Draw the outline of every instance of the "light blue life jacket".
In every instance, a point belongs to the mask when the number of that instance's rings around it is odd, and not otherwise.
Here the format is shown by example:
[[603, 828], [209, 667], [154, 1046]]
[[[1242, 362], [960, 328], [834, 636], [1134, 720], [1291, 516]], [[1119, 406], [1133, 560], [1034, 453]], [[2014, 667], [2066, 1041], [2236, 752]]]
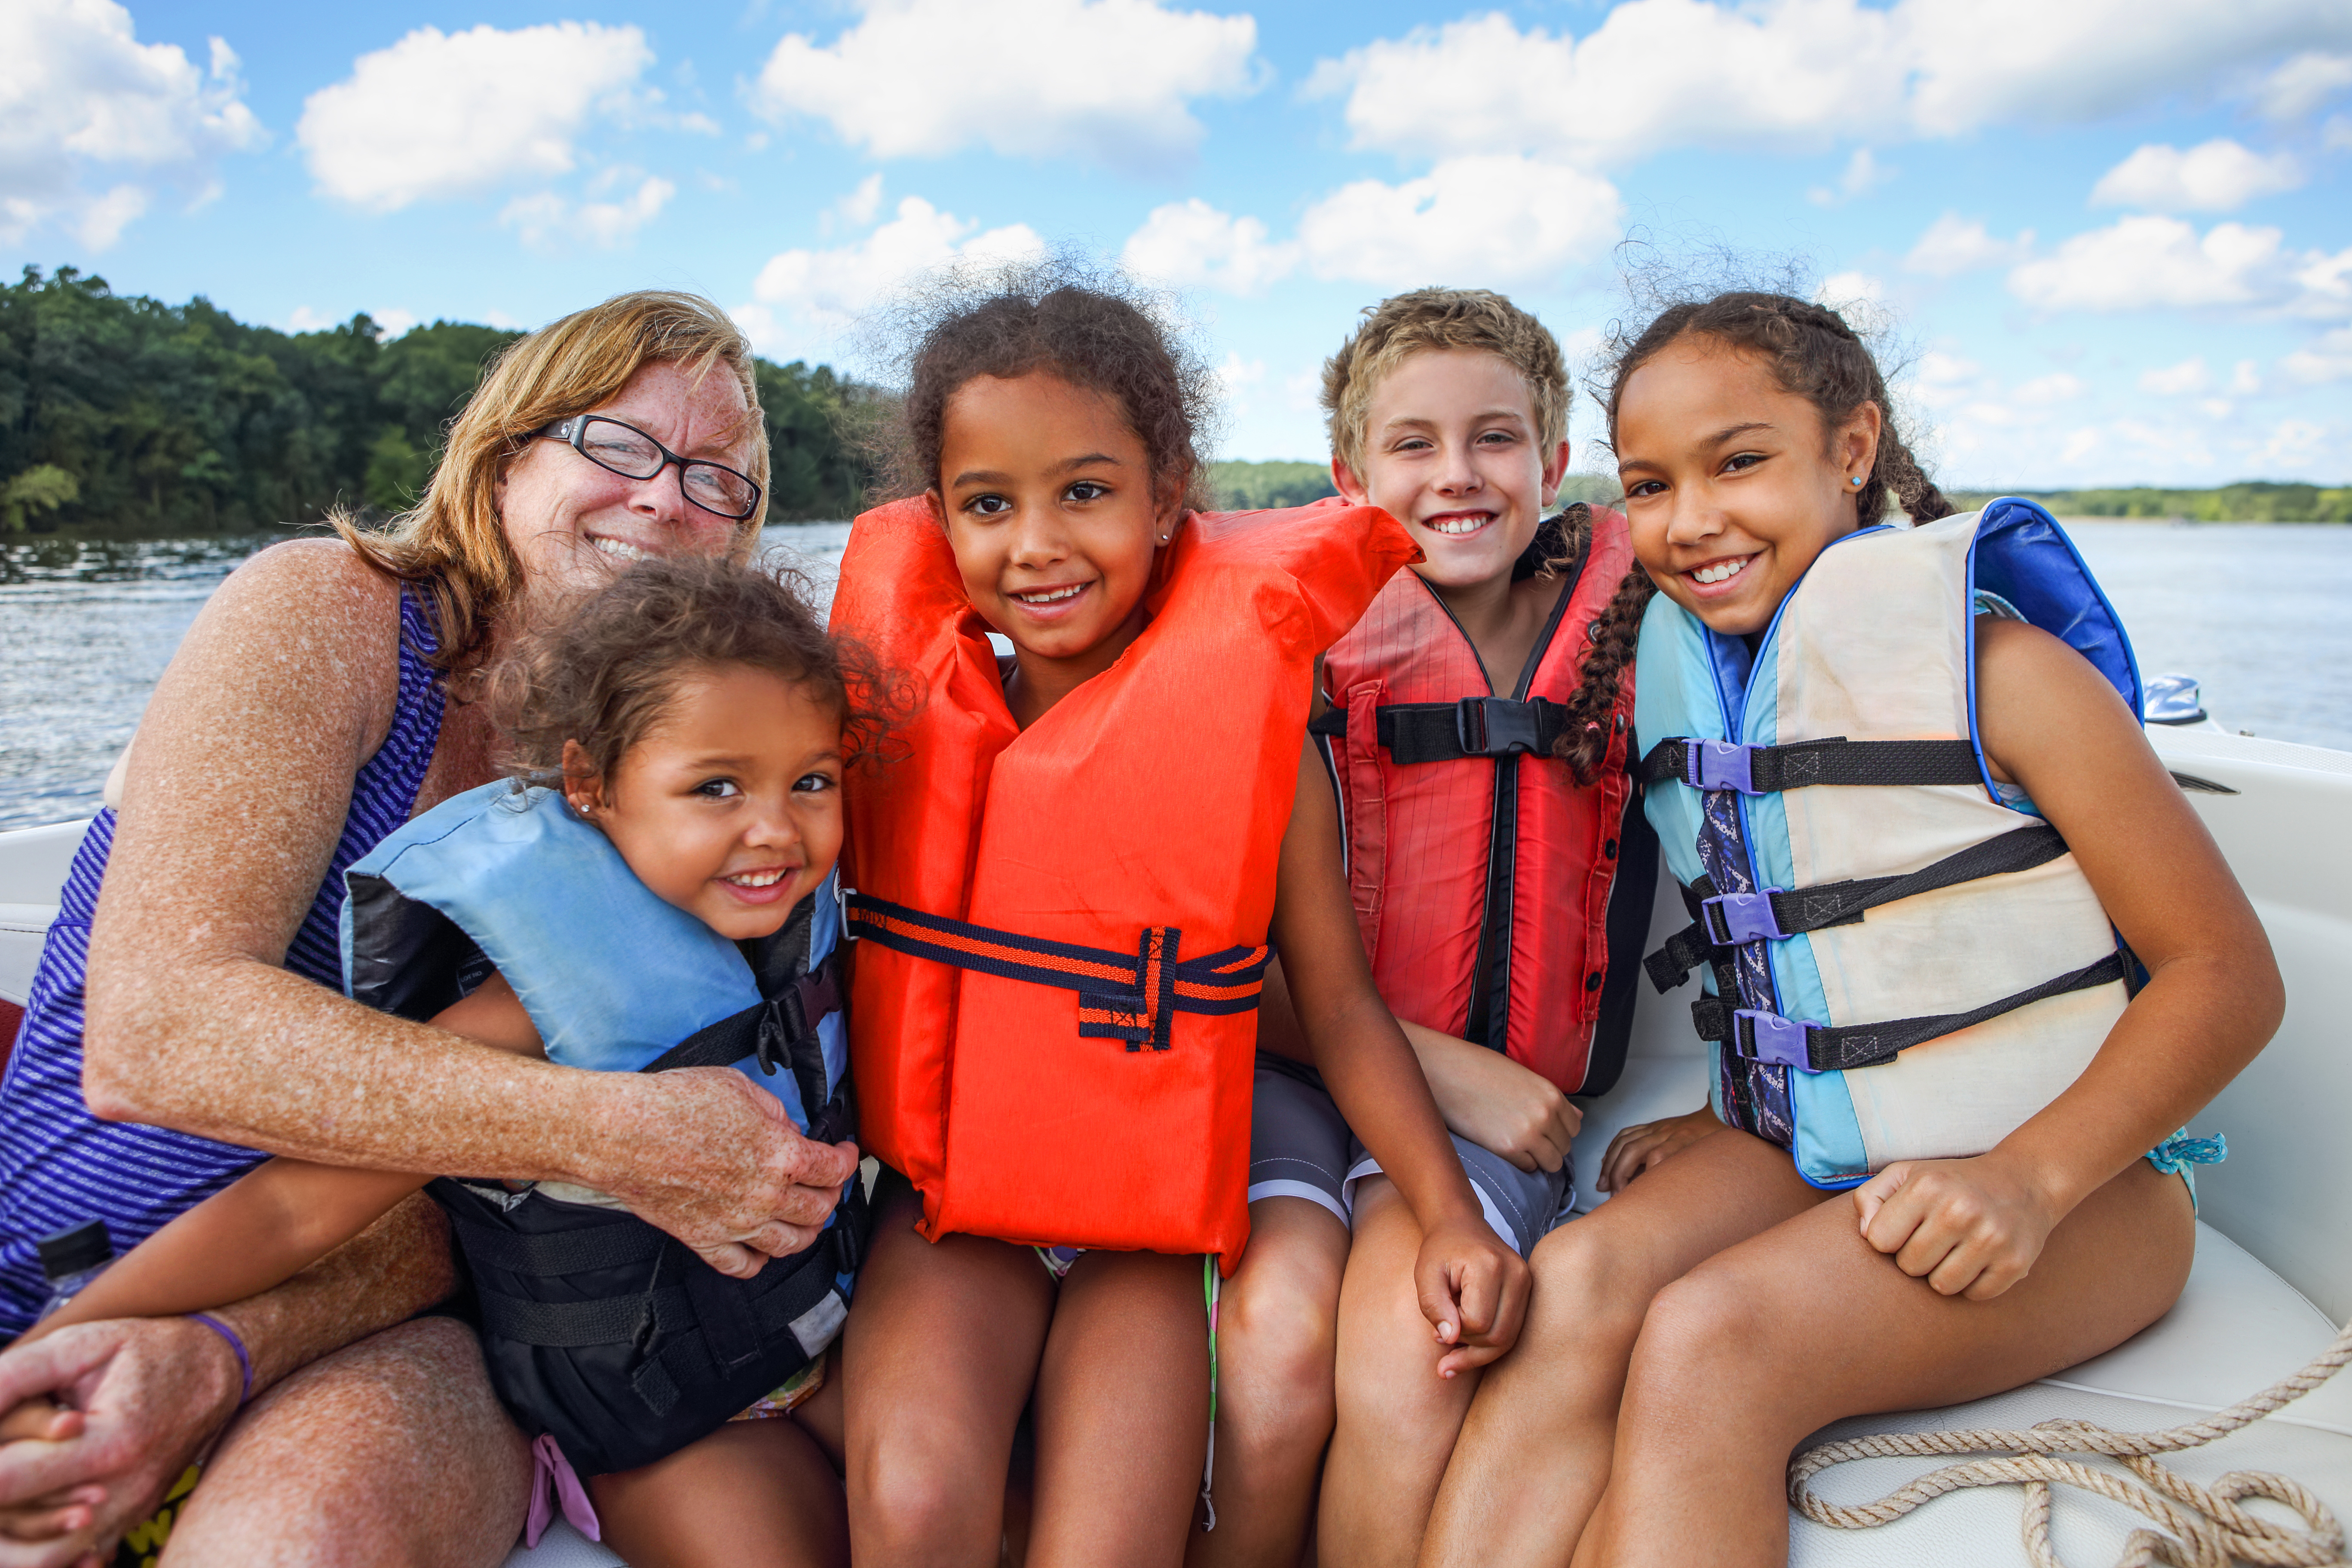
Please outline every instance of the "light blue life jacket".
[[[513, 986], [553, 1062], [600, 1071], [641, 1071], [699, 1032], [731, 1017], [746, 1017], [754, 1031], [730, 1062], [779, 1099], [802, 1131], [837, 1092], [848, 1061], [837, 986], [825, 995], [814, 1024], [823, 1073], [777, 1071], [782, 1062], [759, 1059], [753, 1011], [763, 1006], [761, 977], [737, 944], [647, 889], [601, 831], [576, 816], [554, 792], [495, 782], [450, 798], [393, 833], [347, 871], [341, 936], [347, 993], [359, 1001], [407, 1017], [430, 1019], [481, 979], [485, 962]], [[797, 981], [824, 973], [841, 931], [836, 873], [760, 952], [772, 996], [782, 966]]]
[[2139, 713], [2140, 679], [2121, 623], [2056, 521], [2034, 503], [2012, 499], [1914, 528], [1870, 527], [1832, 542], [1790, 593], [1757, 647], [1714, 631], [1662, 594], [1651, 602], [1639, 639], [1635, 724], [1644, 746], [1645, 808], [1696, 921], [1649, 962], [1661, 991], [1704, 964], [1706, 994], [1693, 1009], [1701, 1035], [1715, 1042], [1714, 1108], [1725, 1121], [1790, 1148], [1804, 1179], [1824, 1188], [1853, 1185], [1895, 1161], [1983, 1153], [2063, 1090], [2095, 1055], [2126, 1003], [2128, 956], [2057, 830], [2004, 804], [1985, 767], [1977, 723], [1974, 634], [1979, 604], [1995, 604], [2074, 646]]
[[[599, 830], [575, 816], [553, 792], [495, 783], [456, 796], [403, 826], [347, 870], [341, 935], [346, 990], [356, 999], [410, 1018], [431, 1019], [496, 969], [514, 988], [556, 1063], [616, 1072], [732, 1065], [776, 1098], [801, 1131], [829, 1143], [852, 1135], [835, 950], [841, 929], [837, 877], [796, 906], [775, 935], [740, 946], [651, 892]], [[549, 1184], [515, 1194], [497, 1184], [439, 1179], [429, 1189], [449, 1215], [481, 1310], [481, 1348], [493, 1387], [530, 1434], [551, 1436], [583, 1476], [636, 1469], [675, 1452], [798, 1376], [840, 1332], [864, 1248], [864, 1184], [853, 1175], [816, 1242], [743, 1279], [723, 1276], [682, 1244], [595, 1192]]]

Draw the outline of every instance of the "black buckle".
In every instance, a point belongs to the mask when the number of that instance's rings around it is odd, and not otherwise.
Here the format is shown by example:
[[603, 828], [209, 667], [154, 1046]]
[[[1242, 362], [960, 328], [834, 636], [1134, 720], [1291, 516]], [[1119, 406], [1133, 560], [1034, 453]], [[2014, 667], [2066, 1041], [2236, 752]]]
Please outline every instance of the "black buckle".
[[1488, 696], [1461, 699], [1456, 707], [1456, 730], [1459, 745], [1465, 755], [1499, 756], [1517, 752], [1532, 754], [1542, 750], [1537, 710], [1532, 703]]

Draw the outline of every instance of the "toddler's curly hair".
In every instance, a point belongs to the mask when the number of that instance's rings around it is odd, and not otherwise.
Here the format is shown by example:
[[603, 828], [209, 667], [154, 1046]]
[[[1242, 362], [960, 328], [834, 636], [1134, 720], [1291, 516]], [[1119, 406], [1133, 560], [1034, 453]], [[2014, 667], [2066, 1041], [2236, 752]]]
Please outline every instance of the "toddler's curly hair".
[[579, 742], [589, 775], [605, 778], [657, 723], [682, 682], [698, 673], [740, 665], [773, 673], [841, 715], [845, 759], [872, 754], [889, 727], [893, 684], [859, 646], [829, 636], [813, 605], [808, 578], [785, 564], [688, 557], [650, 559], [622, 570], [609, 584], [568, 606], [549, 624], [528, 631], [489, 671], [490, 710], [505, 738], [504, 769], [520, 788], [534, 784], [561, 788], [566, 742]]

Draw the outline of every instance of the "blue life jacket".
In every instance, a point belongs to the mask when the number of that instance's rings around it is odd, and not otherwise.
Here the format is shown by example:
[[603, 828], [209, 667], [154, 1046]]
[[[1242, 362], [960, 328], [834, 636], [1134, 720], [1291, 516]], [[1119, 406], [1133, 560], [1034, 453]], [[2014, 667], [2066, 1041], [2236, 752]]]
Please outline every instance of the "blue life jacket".
[[[837, 876], [799, 904], [774, 936], [740, 946], [647, 889], [601, 831], [576, 816], [553, 792], [499, 782], [453, 797], [395, 831], [348, 870], [341, 931], [346, 992], [358, 1001], [419, 1021], [436, 1016], [496, 970], [515, 989], [553, 1062], [599, 1071], [657, 1071], [689, 1066], [733, 1066], [780, 1100], [798, 1130], [827, 1143], [853, 1135], [835, 950], [842, 931]], [[817, 1244], [741, 1281], [719, 1274], [676, 1240], [623, 1210], [483, 1183], [441, 1179], [430, 1190], [449, 1212], [480, 1303], [483, 1348], [494, 1386], [529, 1434], [551, 1433], [581, 1475], [637, 1468], [685, 1446], [786, 1382], [830, 1344], [845, 1317], [863, 1237], [862, 1186], [855, 1178]]]
[[1654, 983], [1667, 991], [1702, 964], [1707, 973], [1694, 1019], [1716, 1048], [1715, 1110], [1725, 1121], [1790, 1148], [1804, 1178], [1821, 1187], [1853, 1186], [1895, 1161], [1982, 1153], [2057, 1096], [2087, 1065], [2125, 1005], [2129, 959], [2058, 831], [2003, 801], [1984, 764], [1976, 716], [1974, 629], [1979, 603], [1990, 603], [2067, 641], [2139, 712], [2139, 678], [2122, 625], [2070, 542], [2043, 509], [2006, 499], [1975, 513], [1908, 528], [1870, 527], [1832, 542], [1790, 593], [1751, 656], [1744, 639], [1717, 633], [1662, 595], [1652, 601], [1640, 637], [1635, 715], [1648, 814], [1695, 921], [1648, 962]]

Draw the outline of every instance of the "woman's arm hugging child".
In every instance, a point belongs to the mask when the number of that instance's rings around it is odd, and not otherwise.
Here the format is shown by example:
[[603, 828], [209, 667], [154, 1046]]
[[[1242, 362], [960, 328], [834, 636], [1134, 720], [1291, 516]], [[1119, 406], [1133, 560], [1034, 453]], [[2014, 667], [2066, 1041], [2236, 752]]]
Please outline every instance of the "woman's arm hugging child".
[[972, 286], [951, 280], [916, 336], [903, 405], [902, 501], [860, 519], [845, 562], [835, 622], [928, 688], [887, 793], [851, 801], [856, 1061], [866, 1143], [891, 1169], [867, 1274], [845, 1338], [852, 1536], [860, 1562], [993, 1561], [1003, 1533], [1003, 1489], [1024, 1405], [1034, 1414], [1035, 1485], [1028, 1563], [1176, 1564], [1184, 1555], [1209, 1436], [1218, 1276], [1244, 1249], [1255, 1011], [1270, 943], [1281, 950], [1307, 1051], [1411, 1208], [1423, 1237], [1412, 1270], [1425, 1334], [1472, 1363], [1509, 1344], [1524, 1304], [1524, 1266], [1484, 1221], [1409, 1047], [1370, 982], [1341, 871], [1338, 816], [1307, 733], [1313, 664], [1413, 552], [1400, 526], [1369, 506], [1218, 517], [1190, 510], [1206, 377], [1119, 280], [1075, 278], [1052, 266]]
[[[845, 732], [873, 727], [853, 706], [851, 670], [790, 574], [715, 559], [671, 558], [635, 563], [521, 640], [489, 675], [514, 776], [451, 798], [398, 830], [349, 870], [345, 984], [354, 996], [518, 1055], [593, 1070], [686, 1070], [823, 1145], [803, 1225], [776, 1224], [754, 1244], [691, 1249], [629, 1214], [626, 1198], [561, 1183], [433, 1182], [476, 1279], [490, 1379], [537, 1445], [546, 1494], [532, 1507], [532, 1541], [556, 1505], [636, 1561], [723, 1552], [730, 1563], [846, 1563], [846, 1527], [828, 1452], [838, 1448], [838, 1420], [730, 1420], [783, 1414], [817, 1394], [857, 1260], [856, 1182], [835, 963]], [[33, 1332], [87, 1320], [189, 1312], [269, 1289], [358, 1233], [431, 1177], [279, 1160], [270, 1161], [149, 1237]]]
[[[1654, 847], [1628, 777], [1633, 654], [1639, 616], [1608, 613], [1633, 562], [1622, 515], [1580, 505], [1546, 515], [1568, 466], [1569, 379], [1556, 339], [1531, 315], [1488, 290], [1425, 289], [1373, 306], [1324, 370], [1334, 479], [1344, 497], [1394, 515], [1423, 551], [1321, 660], [1315, 727], [1348, 838], [1348, 872], [1358, 929], [1382, 999], [1402, 1024], [1490, 1223], [1522, 1255], [1564, 1215], [1572, 1197], [1568, 1154], [1581, 1113], [1568, 1096], [1609, 1089], [1622, 1063], [1654, 872]], [[1422, 1237], [1411, 1211], [1296, 1054], [1288, 1010], [1277, 990], [1267, 1009], [1253, 1151], [1254, 1247], [1235, 1285], [1221, 1437], [1238, 1471], [1222, 1529], [1195, 1551], [1198, 1564], [1287, 1560], [1300, 1550], [1320, 1472], [1319, 1550], [1348, 1563], [1410, 1563], [1479, 1373], [1421, 1330], [1411, 1269]]]
[[[1615, 1196], [1536, 1248], [1537, 1293], [1526, 1335], [1479, 1390], [1433, 1512], [1423, 1562], [1454, 1564], [1781, 1562], [1787, 1551], [1786, 1465], [1796, 1442], [1843, 1416], [1959, 1404], [2018, 1386], [2109, 1350], [2168, 1310], [2189, 1273], [2195, 1227], [2183, 1162], [2212, 1156], [2176, 1133], [2263, 1047], [2283, 1015], [2282, 985], [2262, 928], [2217, 848], [2146, 741], [2125, 631], [2054, 521], [2022, 500], [1958, 517], [1907, 450], [1874, 356], [1835, 310], [1784, 295], [1740, 291], [1671, 308], [1620, 349], [1607, 406], [1636, 553], [1656, 592], [1643, 616], [1636, 714], [1647, 806], [1669, 868], [1704, 914], [1669, 950], [1705, 973], [1694, 1020], [1716, 1052], [1709, 1108], [1625, 1136], [1608, 1157]], [[1911, 526], [1882, 526], [1891, 501]]]

